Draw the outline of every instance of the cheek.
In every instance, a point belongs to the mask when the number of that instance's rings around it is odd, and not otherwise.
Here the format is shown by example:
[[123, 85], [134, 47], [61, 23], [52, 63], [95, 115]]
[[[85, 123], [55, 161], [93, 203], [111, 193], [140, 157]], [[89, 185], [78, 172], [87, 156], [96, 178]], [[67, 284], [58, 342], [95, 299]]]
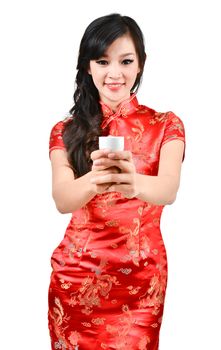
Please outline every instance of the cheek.
[[135, 81], [137, 77], [138, 71], [138, 69], [134, 68], [129, 72], [128, 71], [129, 75], [128, 73], [128, 77], [131, 81]]
[[99, 85], [102, 84], [102, 83], [104, 79], [104, 77], [102, 73], [97, 71], [98, 70], [93, 71], [93, 69], [91, 72], [92, 78], [96, 86], [98, 83]]
[[95, 75], [93, 76], [92, 77], [93, 81], [95, 86], [97, 87], [95, 88], [101, 87], [99, 86], [103, 85], [103, 80], [99, 75]]

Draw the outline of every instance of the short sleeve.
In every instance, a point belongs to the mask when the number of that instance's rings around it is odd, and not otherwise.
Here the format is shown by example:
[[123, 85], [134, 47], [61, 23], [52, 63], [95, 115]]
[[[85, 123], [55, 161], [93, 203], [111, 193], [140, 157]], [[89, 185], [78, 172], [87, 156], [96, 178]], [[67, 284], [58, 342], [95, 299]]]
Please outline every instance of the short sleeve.
[[161, 145], [161, 146], [168, 142], [172, 140], [178, 139], [183, 141], [184, 143], [184, 150], [182, 162], [184, 161], [185, 155], [186, 144], [185, 129], [184, 125], [182, 120], [172, 112], [168, 112], [166, 121], [163, 139]]
[[55, 149], [66, 149], [66, 147], [63, 141], [62, 135], [63, 133], [64, 127], [64, 123], [65, 122], [61, 121], [59, 122], [53, 126], [53, 127], [50, 134], [49, 145], [49, 159], [50, 157], [50, 152]]

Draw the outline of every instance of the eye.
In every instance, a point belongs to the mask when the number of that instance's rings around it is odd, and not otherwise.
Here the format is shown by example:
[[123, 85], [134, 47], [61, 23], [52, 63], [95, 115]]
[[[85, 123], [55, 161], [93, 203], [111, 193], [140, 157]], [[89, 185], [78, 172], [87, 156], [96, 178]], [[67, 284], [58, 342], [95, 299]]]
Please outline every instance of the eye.
[[131, 64], [131, 63], [135, 61], [131, 59], [126, 59], [121, 62], [125, 65]]
[[105, 60], [99, 60], [95, 62], [100, 65], [105, 65], [109, 63]]

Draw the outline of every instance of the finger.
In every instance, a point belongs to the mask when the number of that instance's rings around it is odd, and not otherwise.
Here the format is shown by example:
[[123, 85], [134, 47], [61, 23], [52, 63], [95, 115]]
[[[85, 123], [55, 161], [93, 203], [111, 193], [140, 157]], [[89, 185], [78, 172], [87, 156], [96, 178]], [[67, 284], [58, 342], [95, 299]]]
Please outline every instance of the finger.
[[110, 173], [116, 172], [114, 173], [119, 173], [120, 171], [120, 169], [116, 167], [111, 167], [103, 169], [99, 169], [101, 170], [98, 169], [102, 167], [98, 166], [100, 167], [96, 166], [93, 166], [92, 164], [92, 169], [93, 167], [95, 171], [99, 171], [99, 175], [112, 174]]
[[123, 184], [114, 184], [110, 186], [106, 189], [106, 192], [118, 192], [122, 193], [124, 197], [129, 199], [134, 197], [134, 192], [131, 187], [131, 185]]
[[114, 160], [107, 158], [101, 158], [99, 159], [94, 161], [93, 164], [93, 165], [98, 166], [102, 166], [105, 168], [115, 167], [119, 168], [121, 172], [130, 173], [136, 172], [135, 171], [135, 166], [133, 162], [131, 162], [123, 160]]
[[90, 156], [92, 160], [99, 159], [101, 157], [107, 157], [107, 154], [110, 153], [110, 149], [104, 149], [100, 150], [96, 150], [92, 152], [91, 152]]
[[118, 168], [120, 167], [111, 166], [111, 167], [103, 165], [99, 166], [95, 165], [92, 165], [92, 171], [97, 171], [101, 172], [102, 170], [102, 172], [106, 170], [105, 174], [106, 173], [119, 173], [122, 171]]
[[117, 151], [108, 153], [108, 158], [114, 159], [118, 159], [118, 160], [122, 159], [123, 160], [132, 161], [133, 158], [132, 155], [131, 151], [125, 150], [127, 151]]
[[107, 191], [112, 184], [112, 183], [108, 184], [98, 185], [96, 187], [96, 191], [98, 194], [102, 194], [103, 192]]
[[130, 183], [130, 185], [132, 181], [131, 176], [131, 174], [125, 174], [119, 173], [121, 174], [113, 174], [99, 175], [95, 176], [90, 179], [91, 183], [98, 184], [113, 182], [120, 183]]

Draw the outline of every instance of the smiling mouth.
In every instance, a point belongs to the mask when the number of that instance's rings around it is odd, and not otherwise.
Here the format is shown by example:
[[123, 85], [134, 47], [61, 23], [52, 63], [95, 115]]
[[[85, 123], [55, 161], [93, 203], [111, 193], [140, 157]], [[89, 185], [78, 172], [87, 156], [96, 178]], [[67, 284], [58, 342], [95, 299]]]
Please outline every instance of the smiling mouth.
[[123, 83], [105, 83], [105, 85], [112, 86], [121, 86], [125, 84]]
[[116, 90], [120, 88], [126, 84], [122, 83], [105, 83], [105, 84], [108, 88], [112, 90]]

